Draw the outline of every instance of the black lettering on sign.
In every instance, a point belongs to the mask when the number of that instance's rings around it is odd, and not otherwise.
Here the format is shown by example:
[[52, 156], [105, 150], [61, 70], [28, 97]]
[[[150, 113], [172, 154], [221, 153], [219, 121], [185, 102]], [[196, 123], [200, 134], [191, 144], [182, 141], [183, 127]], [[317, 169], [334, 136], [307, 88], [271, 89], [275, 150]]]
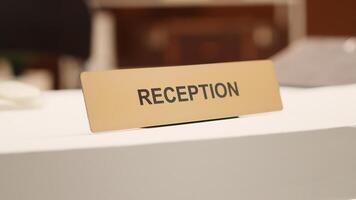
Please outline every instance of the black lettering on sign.
[[138, 89], [138, 94], [140, 102], [140, 106], [141, 104], [142, 106], [145, 99], [148, 104], [152, 104], [152, 103], [148, 97], [149, 97], [149, 90], [145, 89]]
[[159, 104], [180, 102], [193, 101], [200, 98], [206, 100], [220, 98], [234, 97], [240, 95], [239, 89], [236, 81], [232, 82], [221, 83], [221, 82], [213, 84], [211, 83], [207, 84], [203, 84], [182, 86], [170, 87], [160, 88], [138, 89], [137, 91], [140, 105], [144, 105]]
[[175, 92], [173, 88], [171, 87], [166, 87], [164, 90], [164, 96], [167, 102], [170, 103], [174, 103], [176, 101], [176, 97], [174, 96], [172, 96], [171, 99], [168, 95], [168, 91], [171, 91], [171, 93]]
[[194, 85], [190, 85], [186, 88], [188, 88], [189, 98], [190, 96], [190, 101], [194, 100], [193, 99], [193, 96], [197, 94], [198, 94], [198, 87]]
[[208, 84], [201, 84], [197, 86], [201, 88], [202, 88], [204, 94], [204, 98], [207, 99], [208, 98], [207, 95], [206, 91], [206, 87], [208, 87]]

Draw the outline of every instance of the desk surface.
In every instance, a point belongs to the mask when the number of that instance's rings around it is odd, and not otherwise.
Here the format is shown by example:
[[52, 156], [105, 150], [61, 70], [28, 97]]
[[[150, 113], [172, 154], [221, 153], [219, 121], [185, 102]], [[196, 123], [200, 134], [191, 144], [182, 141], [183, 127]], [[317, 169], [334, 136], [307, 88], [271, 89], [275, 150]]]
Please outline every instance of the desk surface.
[[43, 105], [39, 108], [26, 110], [9, 110], [0, 112], [0, 153], [10, 153], [34, 151], [45, 151], [102, 147], [139, 145], [146, 144], [201, 140], [220, 138], [229, 138], [254, 135], [281, 133], [286, 133], [296, 131], [323, 129], [356, 125], [356, 84], [350, 85], [309, 89], [291, 88], [284, 87], [280, 89], [284, 106], [284, 111], [244, 116], [240, 118], [172, 126], [153, 128], [135, 129], [120, 131], [113, 131], [91, 135], [89, 128], [82, 93], [78, 90], [44, 92], [42, 96]]

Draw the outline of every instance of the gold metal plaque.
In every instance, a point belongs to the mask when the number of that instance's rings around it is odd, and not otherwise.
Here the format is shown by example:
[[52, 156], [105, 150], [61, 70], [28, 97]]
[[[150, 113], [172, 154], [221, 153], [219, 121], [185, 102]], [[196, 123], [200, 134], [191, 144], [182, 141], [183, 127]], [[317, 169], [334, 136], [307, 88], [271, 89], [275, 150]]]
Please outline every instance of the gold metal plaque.
[[274, 67], [271, 61], [263, 60], [259, 61], [235, 62], [184, 66], [128, 69], [94, 72], [82, 72], [81, 77], [82, 86], [90, 125], [92, 132], [153, 126], [222, 118], [231, 117], [248, 114], [280, 110], [283, 109], [279, 91], [279, 86], [275, 74]]

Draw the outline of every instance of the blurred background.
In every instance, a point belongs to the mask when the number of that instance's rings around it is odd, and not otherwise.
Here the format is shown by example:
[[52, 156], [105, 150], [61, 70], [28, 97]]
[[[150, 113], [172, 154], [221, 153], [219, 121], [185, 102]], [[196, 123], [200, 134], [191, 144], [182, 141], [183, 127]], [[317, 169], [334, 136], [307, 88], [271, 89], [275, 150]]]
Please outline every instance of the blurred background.
[[83, 71], [123, 68], [150, 67], [263, 59], [273, 59], [277, 66], [277, 74], [282, 85], [317, 86], [356, 82], [356, 43], [353, 37], [356, 36], [356, 0], [182, 0], [28, 0], [24, 1], [14, 0], [0, 0], [0, 80], [18, 80], [35, 86], [44, 90], [59, 89], [80, 88], [79, 74]]

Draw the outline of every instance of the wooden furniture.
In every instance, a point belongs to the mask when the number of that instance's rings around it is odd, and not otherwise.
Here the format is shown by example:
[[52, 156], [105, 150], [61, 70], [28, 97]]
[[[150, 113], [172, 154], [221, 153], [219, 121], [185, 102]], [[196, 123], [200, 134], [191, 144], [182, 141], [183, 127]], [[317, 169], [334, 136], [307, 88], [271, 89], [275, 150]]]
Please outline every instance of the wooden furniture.
[[92, 58], [88, 68], [96, 70], [98, 65], [103, 65], [103, 69], [113, 68], [114, 64], [122, 68], [153, 66], [161, 66], [187, 64], [219, 62], [245, 60], [267, 58], [288, 44], [288, 2], [284, 0], [273, 1], [269, 0], [235, 0], [217, 1], [213, 0], [199, 1], [179, 1], [175, 0], [163, 1], [131, 1], [93, 0], [94, 22], [93, 26], [94, 34], [92, 49]]
[[117, 41], [118, 51], [117, 55], [120, 67], [143, 66], [160, 66], [190, 64], [234, 61], [267, 58], [280, 49], [286, 46], [288, 38], [286, 24], [277, 24], [274, 19], [275, 7], [267, 6], [209, 7], [159, 8], [145, 8], [115, 9], [111, 10], [116, 18], [117, 26]]
[[332, 0], [306, 0], [307, 6], [307, 31], [308, 35], [313, 35], [344, 36], [356, 36], [356, 0], [340, 0], [336, 1]]

